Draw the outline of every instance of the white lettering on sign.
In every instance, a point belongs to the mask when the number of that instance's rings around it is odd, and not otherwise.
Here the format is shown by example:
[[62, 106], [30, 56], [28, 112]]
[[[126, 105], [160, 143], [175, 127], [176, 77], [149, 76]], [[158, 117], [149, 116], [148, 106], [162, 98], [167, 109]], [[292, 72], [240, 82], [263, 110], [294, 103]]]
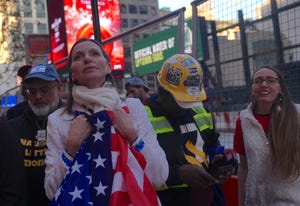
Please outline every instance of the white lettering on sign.
[[152, 54], [151, 47], [148, 47], [141, 49], [134, 52], [134, 58], [136, 59], [147, 56]]
[[60, 38], [59, 27], [62, 22], [62, 19], [60, 18], [55, 18], [53, 23], [51, 25], [51, 29], [55, 30], [54, 31], [55, 37], [55, 41], [58, 42], [60, 41]]

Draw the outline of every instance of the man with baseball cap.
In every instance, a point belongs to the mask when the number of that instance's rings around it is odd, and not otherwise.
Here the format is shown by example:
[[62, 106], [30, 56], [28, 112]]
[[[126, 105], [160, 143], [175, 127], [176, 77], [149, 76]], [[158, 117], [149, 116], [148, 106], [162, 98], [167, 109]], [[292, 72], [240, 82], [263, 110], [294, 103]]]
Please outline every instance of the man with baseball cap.
[[145, 100], [149, 98], [150, 96], [148, 92], [149, 92], [150, 88], [147, 86], [146, 86], [144, 82], [141, 78], [137, 77], [133, 77], [133, 78], [128, 79], [125, 84], [126, 93], [126, 97], [128, 97], [139, 98], [143, 104], [145, 104]]
[[41, 64], [32, 67], [28, 72], [28, 74], [24, 77], [23, 82], [25, 90], [28, 96], [28, 102], [29, 106], [22, 115], [13, 119], [9, 120], [9, 122], [14, 129], [20, 139], [20, 143], [23, 149], [24, 160], [24, 164], [26, 172], [28, 191], [28, 200], [27, 205], [48, 205], [49, 201], [45, 195], [44, 186], [45, 155], [47, 135], [46, 130], [48, 115], [54, 111], [59, 107], [63, 105], [60, 100], [61, 87], [59, 75], [53, 66]]
[[[166, 154], [169, 166], [169, 176], [166, 182], [157, 192], [163, 205], [181, 206], [204, 205], [225, 205], [224, 197], [220, 186], [218, 183], [228, 179], [233, 171], [223, 171], [221, 174], [209, 173], [212, 162], [224, 157], [223, 152], [224, 148], [220, 145], [218, 140], [219, 134], [215, 132], [214, 125], [211, 113], [207, 111], [203, 105], [202, 101], [206, 100], [206, 93], [203, 84], [203, 75], [201, 66], [192, 56], [185, 54], [176, 54], [167, 59], [162, 66], [157, 76], [158, 84], [158, 93], [151, 96], [145, 107], [148, 113], [151, 122], [157, 134], [158, 141]], [[218, 195], [219, 199], [214, 196], [213, 188], [217, 187], [221, 191]], [[218, 203], [214, 202], [218, 199]]]
[[27, 95], [24, 88], [23, 81], [28, 72], [29, 69], [33, 67], [33, 65], [29, 64], [28, 65], [24, 65], [19, 68], [17, 72], [17, 76], [21, 79], [21, 94], [23, 97], [23, 101], [17, 104], [8, 110], [6, 114], [6, 117], [8, 120], [18, 116], [22, 114], [28, 106], [28, 104], [27, 99], [28, 101]]

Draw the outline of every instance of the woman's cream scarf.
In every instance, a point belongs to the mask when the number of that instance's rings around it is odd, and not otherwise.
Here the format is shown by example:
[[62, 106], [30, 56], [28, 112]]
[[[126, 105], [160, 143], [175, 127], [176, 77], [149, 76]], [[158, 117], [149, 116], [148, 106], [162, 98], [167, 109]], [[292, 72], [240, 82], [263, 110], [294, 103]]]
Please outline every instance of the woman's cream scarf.
[[105, 109], [110, 110], [111, 110], [115, 109], [118, 104], [120, 100], [120, 97], [116, 90], [111, 88], [102, 87], [100, 88], [90, 89], [84, 86], [80, 86], [74, 85], [73, 88], [72, 92], [74, 100], [77, 104], [82, 105], [93, 110], [95, 112], [101, 111]]

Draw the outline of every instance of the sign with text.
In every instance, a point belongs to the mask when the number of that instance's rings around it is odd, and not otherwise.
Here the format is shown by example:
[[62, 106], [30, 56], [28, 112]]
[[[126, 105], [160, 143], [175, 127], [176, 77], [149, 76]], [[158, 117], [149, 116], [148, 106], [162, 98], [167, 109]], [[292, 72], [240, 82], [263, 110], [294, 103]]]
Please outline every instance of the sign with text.
[[[148, 38], [144, 39], [133, 44], [133, 55], [135, 71], [137, 72], [139, 76], [158, 72], [160, 69], [164, 61], [171, 56], [178, 53], [178, 26], [171, 26], [170, 28], [152, 35]], [[185, 22], [184, 35], [184, 52], [190, 54], [192, 53], [192, 23], [191, 19]], [[198, 38], [198, 60], [202, 60], [203, 58], [202, 44], [201, 37], [200, 27], [199, 25], [197, 30]]]
[[178, 46], [176, 42], [178, 41], [177, 31], [177, 27], [174, 26], [161, 32], [152, 35], [152, 36], [141, 41], [136, 42], [133, 46], [133, 51], [134, 65], [138, 75], [142, 75], [154, 73], [159, 71], [165, 59], [166, 59], [174, 54], [176, 54], [178, 50]]
[[48, 19], [49, 31], [51, 50], [52, 63], [55, 63], [67, 57], [68, 55], [67, 50], [66, 33], [64, 17], [64, 6], [62, 1], [60, 0], [49, 0], [47, 1], [48, 9]]

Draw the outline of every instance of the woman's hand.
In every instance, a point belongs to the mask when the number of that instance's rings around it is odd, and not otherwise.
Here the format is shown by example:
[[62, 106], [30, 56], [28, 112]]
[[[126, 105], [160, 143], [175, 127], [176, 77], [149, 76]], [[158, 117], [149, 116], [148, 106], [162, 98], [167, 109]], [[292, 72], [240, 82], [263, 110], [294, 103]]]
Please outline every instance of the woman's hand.
[[65, 146], [68, 152], [69, 152], [74, 156], [75, 156], [81, 145], [84, 140], [91, 134], [92, 128], [92, 127], [87, 120], [87, 118], [83, 115], [78, 115], [72, 122], [69, 131], [68, 138], [67, 138]]
[[114, 112], [114, 116], [113, 121], [114, 127], [124, 138], [129, 144], [134, 141], [138, 134], [130, 118], [129, 114], [125, 112], [122, 108], [118, 109], [115, 109]]

